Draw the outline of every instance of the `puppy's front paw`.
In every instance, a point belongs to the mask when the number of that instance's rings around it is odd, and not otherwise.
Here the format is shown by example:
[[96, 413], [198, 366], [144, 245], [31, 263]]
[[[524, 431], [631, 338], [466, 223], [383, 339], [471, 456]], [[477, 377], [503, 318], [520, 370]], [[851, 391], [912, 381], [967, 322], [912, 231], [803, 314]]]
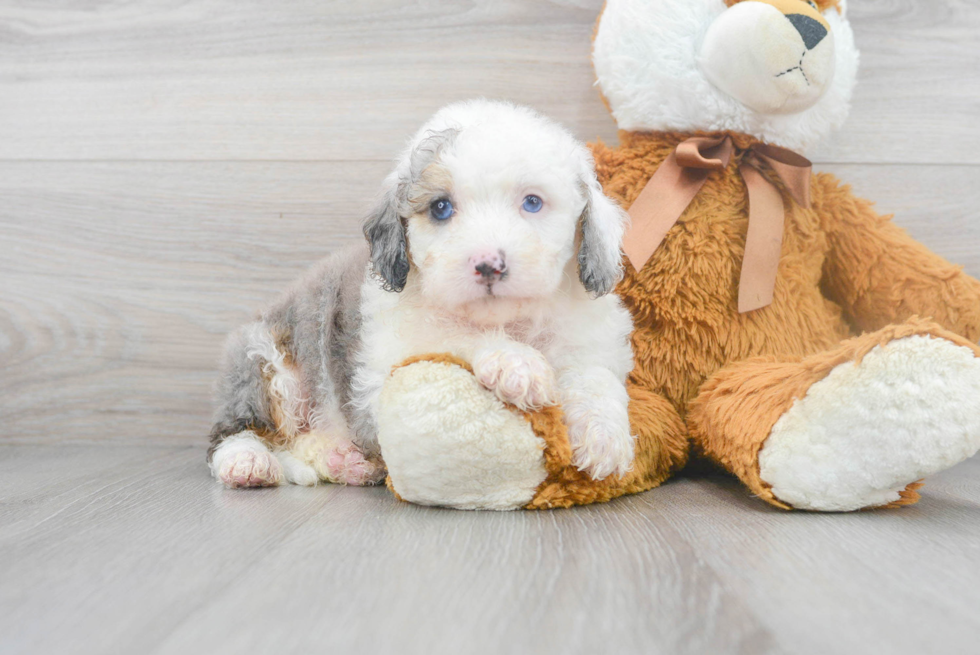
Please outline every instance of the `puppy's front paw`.
[[558, 404], [558, 391], [554, 371], [541, 353], [531, 347], [513, 343], [498, 349], [486, 349], [477, 354], [473, 365], [476, 377], [483, 386], [492, 391], [503, 401], [525, 410], [539, 409], [545, 406]]
[[634, 456], [634, 438], [630, 433], [629, 426], [620, 426], [603, 420], [599, 417], [595, 417], [589, 421], [569, 424], [569, 437], [573, 452], [572, 460], [575, 466], [596, 480], [603, 479], [613, 474], [621, 476], [627, 473], [632, 467]]

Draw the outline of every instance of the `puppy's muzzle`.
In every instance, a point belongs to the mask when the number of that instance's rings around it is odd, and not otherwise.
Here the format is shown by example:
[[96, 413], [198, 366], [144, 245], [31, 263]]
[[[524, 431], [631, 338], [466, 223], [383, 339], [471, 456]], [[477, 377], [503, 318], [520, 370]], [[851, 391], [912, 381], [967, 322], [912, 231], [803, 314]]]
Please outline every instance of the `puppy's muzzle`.
[[475, 255], [470, 258], [470, 262], [475, 277], [478, 277], [479, 281], [484, 284], [491, 284], [496, 281], [503, 279], [507, 273], [507, 267], [504, 253], [501, 249], [494, 252], [482, 252]]

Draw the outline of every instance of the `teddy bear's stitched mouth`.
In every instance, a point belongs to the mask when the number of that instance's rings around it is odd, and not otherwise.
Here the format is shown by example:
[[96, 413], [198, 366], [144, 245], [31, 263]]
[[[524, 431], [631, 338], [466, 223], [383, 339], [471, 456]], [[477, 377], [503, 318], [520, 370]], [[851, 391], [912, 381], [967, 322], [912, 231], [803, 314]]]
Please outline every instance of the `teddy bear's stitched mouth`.
[[797, 65], [793, 67], [775, 75], [774, 78], [779, 78], [795, 71], [799, 71], [802, 76], [808, 87], [812, 85], [811, 84], [803, 68], [803, 61], [807, 52], [805, 50], [802, 56]]

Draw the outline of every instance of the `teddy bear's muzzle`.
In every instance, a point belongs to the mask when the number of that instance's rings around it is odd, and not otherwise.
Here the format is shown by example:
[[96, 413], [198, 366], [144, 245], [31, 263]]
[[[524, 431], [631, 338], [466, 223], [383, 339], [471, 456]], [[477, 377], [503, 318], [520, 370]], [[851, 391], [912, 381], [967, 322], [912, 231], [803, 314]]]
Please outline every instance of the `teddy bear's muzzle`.
[[736, 4], [722, 13], [709, 27], [701, 47], [698, 64], [705, 76], [713, 85], [747, 107], [763, 114], [789, 114], [801, 112], [813, 106], [824, 94], [832, 81], [835, 68], [834, 37], [823, 17], [802, 0], [754, 0]]

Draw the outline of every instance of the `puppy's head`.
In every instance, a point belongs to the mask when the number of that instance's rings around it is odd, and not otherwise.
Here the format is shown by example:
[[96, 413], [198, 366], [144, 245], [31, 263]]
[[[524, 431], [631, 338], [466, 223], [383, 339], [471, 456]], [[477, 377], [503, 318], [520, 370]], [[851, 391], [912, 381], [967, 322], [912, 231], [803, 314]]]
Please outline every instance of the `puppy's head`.
[[620, 244], [626, 219], [624, 212], [603, 194], [596, 178], [590, 153], [564, 129], [527, 108], [481, 100], [450, 105], [439, 112], [421, 129], [385, 183], [384, 197], [365, 225], [374, 270], [389, 291], [401, 292], [408, 284], [416, 285], [426, 301], [450, 310], [490, 304], [541, 300], [572, 284], [596, 296], [610, 292], [622, 274]]

